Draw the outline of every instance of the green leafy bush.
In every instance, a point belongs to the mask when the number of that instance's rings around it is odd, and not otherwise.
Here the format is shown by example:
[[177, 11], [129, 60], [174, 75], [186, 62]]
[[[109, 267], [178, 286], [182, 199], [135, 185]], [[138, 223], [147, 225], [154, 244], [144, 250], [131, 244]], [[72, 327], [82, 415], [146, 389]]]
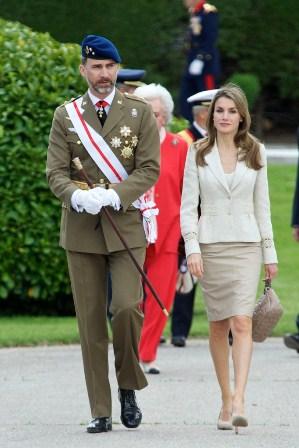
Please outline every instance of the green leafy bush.
[[189, 122], [183, 118], [174, 116], [171, 121], [168, 127], [170, 131], [170, 132], [177, 133], [189, 127]]
[[0, 241], [0, 298], [4, 299], [10, 296], [25, 298], [41, 298], [46, 299], [70, 293], [64, 252], [58, 246], [60, 211], [59, 201], [50, 192], [46, 182], [45, 166], [48, 137], [54, 110], [62, 102], [83, 92], [85, 87], [78, 71], [80, 60], [79, 46], [75, 44], [61, 44], [52, 39], [49, 34], [33, 32], [28, 27], [0, 19], [0, 42], [1, 54], [0, 77], [0, 196], [1, 200], [0, 225], [2, 233]]
[[243, 90], [246, 95], [249, 107], [251, 111], [260, 94], [261, 90], [261, 86], [258, 78], [256, 75], [248, 73], [235, 73], [230, 77], [228, 81], [238, 85]]

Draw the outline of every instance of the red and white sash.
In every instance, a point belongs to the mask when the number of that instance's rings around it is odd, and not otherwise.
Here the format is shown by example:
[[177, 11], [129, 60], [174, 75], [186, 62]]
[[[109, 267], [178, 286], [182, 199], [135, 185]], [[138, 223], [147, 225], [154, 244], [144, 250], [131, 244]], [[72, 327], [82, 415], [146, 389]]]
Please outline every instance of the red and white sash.
[[[84, 119], [82, 115], [83, 110], [81, 106], [83, 97], [81, 97], [65, 105], [65, 107], [75, 129], [82, 143], [92, 159], [107, 178], [110, 183], [118, 183], [128, 178], [128, 174], [120, 161], [100, 134], [93, 129]], [[155, 243], [157, 236], [157, 227], [156, 216], [159, 212], [156, 205], [152, 199], [152, 195], [145, 193], [131, 204], [136, 208], [140, 209], [143, 217], [143, 225], [148, 243]]]

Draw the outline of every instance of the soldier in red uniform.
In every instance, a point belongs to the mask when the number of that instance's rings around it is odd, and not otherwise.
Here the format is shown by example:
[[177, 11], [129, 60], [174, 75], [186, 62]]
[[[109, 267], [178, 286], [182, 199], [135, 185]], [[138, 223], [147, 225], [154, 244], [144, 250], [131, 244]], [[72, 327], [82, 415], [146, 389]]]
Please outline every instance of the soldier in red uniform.
[[[161, 160], [160, 177], [152, 189], [152, 198], [159, 209], [159, 215], [157, 216], [158, 236], [156, 243], [148, 246], [146, 254], [145, 267], [149, 278], [157, 291], [167, 310], [170, 311], [174, 299], [178, 264], [178, 244], [180, 237], [180, 230], [179, 215], [181, 199], [181, 192], [185, 161], [188, 145], [183, 139], [176, 135], [166, 131], [165, 126], [170, 121], [174, 105], [170, 94], [164, 87], [154, 84], [150, 84], [136, 89], [135, 94], [142, 97], [151, 104], [156, 119], [160, 134], [161, 152]], [[149, 290], [145, 287], [144, 319], [139, 349], [140, 359], [146, 373], [161, 373], [155, 363], [160, 338], [166, 323], [166, 318], [161, 311]]]
[[214, 89], [216, 86], [220, 70], [219, 56], [216, 44], [218, 36], [218, 16], [217, 9], [203, 0], [184, 0], [185, 6], [190, 10], [190, 23], [188, 31], [187, 44], [187, 60], [181, 84], [180, 101], [180, 111], [183, 117], [187, 119], [191, 123], [193, 119], [192, 117], [191, 106], [187, 101], [188, 97], [200, 91]]

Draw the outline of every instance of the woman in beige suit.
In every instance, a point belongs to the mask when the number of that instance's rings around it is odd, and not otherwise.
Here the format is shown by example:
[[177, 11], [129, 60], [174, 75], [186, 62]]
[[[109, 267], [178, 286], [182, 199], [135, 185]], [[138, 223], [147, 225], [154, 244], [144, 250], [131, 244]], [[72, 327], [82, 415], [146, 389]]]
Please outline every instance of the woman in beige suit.
[[[266, 278], [273, 278], [277, 272], [277, 258], [273, 240], [269, 199], [265, 148], [249, 132], [251, 122], [246, 97], [237, 85], [229, 84], [218, 90], [211, 104], [207, 123], [208, 137], [191, 145], [188, 154], [185, 168], [181, 210], [181, 228], [185, 243], [188, 267], [191, 273], [200, 278], [209, 322], [210, 333], [209, 337], [210, 349], [222, 397], [222, 405], [217, 424], [218, 429], [230, 429], [248, 425], [244, 407], [245, 391], [252, 353], [252, 317], [262, 261], [264, 265]], [[232, 353], [234, 374], [234, 392], [230, 388], [228, 335], [230, 328], [233, 335]], [[197, 210], [199, 198], [201, 198], [201, 216], [198, 222]]]

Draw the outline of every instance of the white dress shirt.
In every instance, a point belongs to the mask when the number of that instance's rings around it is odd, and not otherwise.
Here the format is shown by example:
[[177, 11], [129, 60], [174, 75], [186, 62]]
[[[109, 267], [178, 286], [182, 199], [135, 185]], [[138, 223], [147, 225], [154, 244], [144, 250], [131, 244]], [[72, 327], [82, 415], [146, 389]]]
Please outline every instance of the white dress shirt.
[[[115, 87], [112, 92], [105, 98], [102, 100], [105, 101], [109, 104], [106, 107], [104, 108], [107, 114], [108, 114], [109, 111], [113, 100], [115, 95]], [[92, 102], [96, 109], [97, 110], [99, 109], [96, 105], [97, 102], [101, 100], [91, 92], [89, 88], [88, 90], [88, 94]]]

